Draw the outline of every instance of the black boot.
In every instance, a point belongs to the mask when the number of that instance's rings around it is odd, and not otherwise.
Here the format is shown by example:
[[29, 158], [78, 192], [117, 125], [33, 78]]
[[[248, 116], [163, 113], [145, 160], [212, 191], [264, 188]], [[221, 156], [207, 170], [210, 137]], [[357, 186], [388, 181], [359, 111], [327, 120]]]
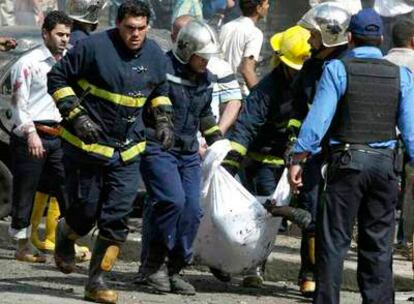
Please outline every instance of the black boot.
[[180, 274], [179, 276], [180, 270], [184, 268], [185, 264], [185, 263], [172, 260], [170, 260], [168, 264], [168, 272], [171, 289], [172, 294], [173, 293], [185, 295], [195, 295], [196, 291], [194, 287], [190, 283], [183, 279], [183, 278]]
[[152, 292], [159, 293], [165, 293], [171, 291], [170, 282], [167, 273], [166, 268], [165, 261], [167, 254], [167, 249], [164, 244], [159, 243], [155, 242], [151, 242], [150, 246], [149, 244], [148, 254], [140, 270], [145, 274], [145, 283], [150, 287]]
[[64, 218], [59, 221], [56, 229], [54, 257], [57, 268], [63, 273], [68, 274], [74, 271], [76, 266], [75, 259], [75, 240], [79, 238], [79, 237], [66, 223]]
[[108, 303], [112, 304], [117, 302], [118, 298], [118, 295], [116, 291], [109, 289], [105, 282], [105, 273], [111, 271], [112, 268], [119, 254], [120, 248], [120, 244], [116, 242], [98, 236], [96, 240], [89, 267], [89, 276], [87, 285], [85, 287], [85, 300], [101, 303]]

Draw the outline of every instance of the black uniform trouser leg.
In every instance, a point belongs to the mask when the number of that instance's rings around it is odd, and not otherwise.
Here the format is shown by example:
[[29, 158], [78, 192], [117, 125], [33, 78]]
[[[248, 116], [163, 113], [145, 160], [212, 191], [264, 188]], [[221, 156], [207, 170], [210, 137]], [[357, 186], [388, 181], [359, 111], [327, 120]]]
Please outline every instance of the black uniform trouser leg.
[[386, 156], [357, 152], [352, 154], [351, 161], [346, 164], [340, 164], [340, 155], [334, 155], [328, 171], [326, 190], [324, 192], [317, 220], [317, 253], [316, 257], [317, 267], [317, 286], [314, 303], [321, 304], [334, 304], [339, 303], [340, 288], [342, 280], [343, 263], [351, 241], [353, 224], [358, 217], [359, 233], [358, 263], [357, 276], [360, 289], [364, 304], [371, 304], [378, 303], [389, 304], [394, 303], [392, 272], [392, 243], [394, 227], [394, 210], [397, 197], [397, 182], [393, 169], [392, 159]]
[[313, 246], [311, 246], [312, 240], [315, 236], [315, 226], [317, 210], [320, 198], [320, 194], [322, 189], [321, 185], [322, 181], [321, 168], [324, 161], [324, 156], [318, 153], [308, 160], [304, 166], [303, 177], [304, 184], [298, 197], [299, 202], [299, 206], [310, 213], [312, 217], [312, 222], [306, 229], [302, 230], [301, 249], [300, 247], [301, 259], [301, 268], [299, 274], [299, 280], [314, 280], [315, 272], [315, 254]]
[[120, 161], [110, 164], [83, 161], [81, 162], [68, 158], [65, 160], [70, 162], [70, 171], [68, 168], [67, 176], [69, 199], [69, 206], [65, 216], [67, 224], [80, 236], [86, 235], [97, 223], [99, 230], [99, 235], [109, 240], [121, 243], [125, 241], [128, 233], [128, 220], [138, 188], [138, 180], [139, 162], [136, 161], [128, 164], [124, 164]]
[[43, 146], [46, 151], [46, 156], [41, 159], [35, 159], [29, 156], [26, 140], [12, 134], [10, 145], [12, 153], [13, 192], [12, 217], [11, 228], [18, 230], [27, 228], [30, 224], [31, 213], [33, 205], [33, 201], [41, 176], [47, 172], [48, 177], [50, 181], [50, 187], [58, 198], [60, 203], [65, 204], [64, 173], [62, 160], [63, 154], [61, 146], [61, 142], [59, 138], [53, 137], [41, 138]]

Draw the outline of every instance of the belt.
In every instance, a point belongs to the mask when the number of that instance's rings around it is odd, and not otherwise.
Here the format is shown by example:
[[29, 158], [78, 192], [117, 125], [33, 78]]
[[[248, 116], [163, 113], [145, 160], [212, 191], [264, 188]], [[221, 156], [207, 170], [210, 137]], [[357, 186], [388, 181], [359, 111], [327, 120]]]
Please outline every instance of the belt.
[[332, 153], [348, 151], [356, 151], [365, 153], [378, 154], [384, 155], [386, 156], [393, 157], [395, 152], [395, 150], [394, 149], [386, 148], [375, 148], [365, 144], [336, 144], [338, 145], [334, 145], [330, 146], [330, 152]]
[[60, 134], [61, 127], [58, 125], [53, 127], [37, 123], [35, 123], [35, 127], [37, 131], [40, 135], [52, 136], [53, 137], [58, 137]]

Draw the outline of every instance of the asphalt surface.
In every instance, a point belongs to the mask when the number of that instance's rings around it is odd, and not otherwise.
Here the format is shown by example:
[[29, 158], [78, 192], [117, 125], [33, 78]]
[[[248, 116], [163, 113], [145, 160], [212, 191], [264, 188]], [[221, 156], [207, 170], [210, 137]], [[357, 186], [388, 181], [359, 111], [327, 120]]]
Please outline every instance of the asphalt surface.
[[[235, 278], [229, 283], [224, 284], [218, 281], [208, 273], [195, 270], [189, 270], [184, 273], [187, 279], [194, 284], [198, 292], [196, 296], [189, 297], [171, 294], [165, 295], [159, 295], [151, 294], [144, 286], [138, 286], [133, 283], [138, 265], [134, 262], [118, 261], [109, 277], [109, 285], [120, 291], [119, 304], [163, 303], [168, 304], [247, 304], [253, 303], [262, 304], [276, 303], [280, 304], [301, 303], [311, 303], [301, 296], [295, 283], [291, 281], [267, 282], [262, 289], [248, 289], [240, 287], [240, 278]], [[25, 303], [32, 304], [53, 304], [88, 303], [83, 300], [83, 289], [87, 276], [87, 263], [79, 264], [76, 273], [65, 275], [57, 271], [54, 265], [52, 256], [48, 256], [48, 261], [44, 264], [34, 264], [18, 262], [13, 257], [13, 246], [6, 240], [0, 240], [0, 303], [5, 304]], [[341, 296], [341, 304], [361, 303], [358, 293], [344, 291]], [[414, 292], [402, 292], [397, 294], [397, 304], [408, 303], [413, 303], [405, 300], [414, 295]]]

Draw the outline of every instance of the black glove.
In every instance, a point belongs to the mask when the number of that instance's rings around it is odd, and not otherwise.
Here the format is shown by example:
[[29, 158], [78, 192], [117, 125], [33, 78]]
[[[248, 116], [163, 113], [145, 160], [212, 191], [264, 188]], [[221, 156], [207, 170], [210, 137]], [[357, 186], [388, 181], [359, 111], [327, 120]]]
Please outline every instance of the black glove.
[[174, 129], [172, 121], [170, 115], [169, 115], [165, 113], [164, 114], [160, 114], [156, 116], [155, 132], [156, 132], [156, 139], [160, 141], [164, 150], [165, 148], [166, 150], [171, 149], [174, 145], [175, 140]]
[[241, 154], [234, 150], [231, 150], [226, 156], [222, 162], [221, 165], [233, 176], [234, 176], [238, 173], [242, 159], [243, 158]]
[[284, 161], [286, 166], [288, 166], [290, 162], [291, 158], [293, 154], [293, 152], [294, 146], [296, 141], [289, 141], [286, 146], [286, 149], [283, 156]]
[[85, 114], [83, 114], [73, 119], [72, 124], [76, 134], [84, 143], [88, 144], [92, 144], [98, 142], [100, 136], [99, 134], [102, 130], [100, 126], [93, 122], [89, 116]]

